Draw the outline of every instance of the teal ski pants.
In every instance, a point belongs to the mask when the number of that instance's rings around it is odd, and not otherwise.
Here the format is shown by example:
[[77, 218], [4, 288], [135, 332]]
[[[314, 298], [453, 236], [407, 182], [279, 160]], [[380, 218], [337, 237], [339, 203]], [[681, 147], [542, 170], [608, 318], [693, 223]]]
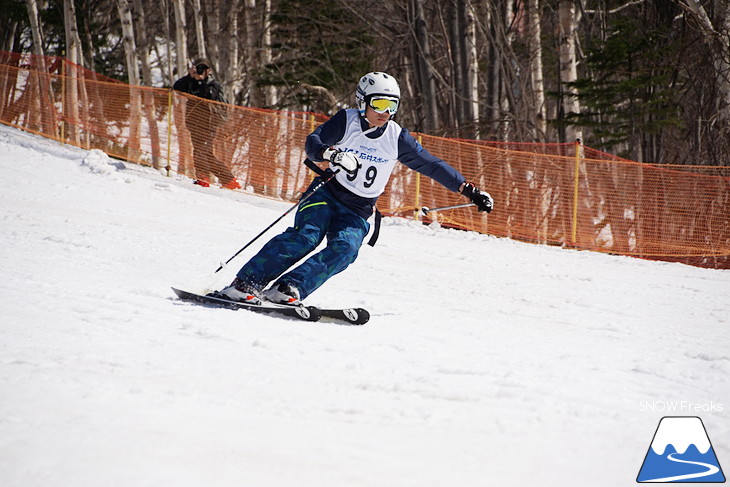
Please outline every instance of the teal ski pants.
[[[238, 278], [263, 290], [273, 280], [290, 284], [299, 290], [301, 299], [305, 298], [321, 286], [331, 277], [347, 268], [356, 258], [370, 227], [366, 220], [342, 204], [323, 186], [298, 208], [293, 226], [268, 241], [259, 252], [244, 265], [237, 274]], [[315, 250], [325, 238], [327, 242], [325, 247], [305, 260], [302, 264], [285, 272]], [[319, 182], [317, 178], [312, 186]]]

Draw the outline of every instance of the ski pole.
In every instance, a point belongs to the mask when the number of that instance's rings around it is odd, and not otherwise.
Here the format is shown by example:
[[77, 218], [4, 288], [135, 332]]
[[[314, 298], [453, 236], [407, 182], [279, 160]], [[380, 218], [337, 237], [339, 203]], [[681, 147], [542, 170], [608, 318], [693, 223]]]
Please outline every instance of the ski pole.
[[296, 204], [291, 207], [250, 241], [246, 244], [217, 269], [216, 269], [215, 273], [217, 273], [221, 270], [231, 261], [252, 244], [275, 225], [309, 198], [331, 180], [339, 171], [339, 169], [337, 169], [324, 179], [319, 182], [310, 192], [310, 193], [300, 199]]
[[434, 208], [422, 207], [421, 210], [425, 216], [428, 212], [447, 210], [467, 207], [471, 206], [475, 206], [475, 204], [473, 203], [465, 203], [467, 204], [463, 204]]

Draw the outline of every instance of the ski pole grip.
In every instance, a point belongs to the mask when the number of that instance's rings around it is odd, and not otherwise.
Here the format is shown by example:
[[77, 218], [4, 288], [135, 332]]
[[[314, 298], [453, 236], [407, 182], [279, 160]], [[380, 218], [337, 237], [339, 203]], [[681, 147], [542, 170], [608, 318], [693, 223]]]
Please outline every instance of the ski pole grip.
[[476, 205], [473, 203], [467, 203], [465, 204], [461, 204], [449, 206], [446, 206], [435, 208], [422, 207], [421, 210], [425, 216], [428, 212], [441, 211], [455, 209], [468, 207]]

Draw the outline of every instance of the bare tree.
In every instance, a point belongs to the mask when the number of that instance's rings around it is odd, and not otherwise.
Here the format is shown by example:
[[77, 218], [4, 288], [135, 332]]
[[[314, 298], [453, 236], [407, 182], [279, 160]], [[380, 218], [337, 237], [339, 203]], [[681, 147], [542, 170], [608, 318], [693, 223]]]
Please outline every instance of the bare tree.
[[80, 120], [79, 111], [79, 92], [77, 78], [82, 74], [76, 67], [82, 62], [83, 58], [80, 39], [77, 25], [75, 8], [73, 0], [64, 0], [64, 20], [66, 43], [66, 55], [69, 61], [74, 64], [72, 73], [66, 72], [70, 77], [66, 85], [68, 91], [63, 109], [70, 110], [70, 116], [72, 123], [70, 124], [71, 134], [76, 144], [80, 146], [80, 138], [78, 130], [78, 124]]
[[215, 67], [215, 76], [222, 84], [225, 98], [232, 103], [239, 103], [243, 100], [241, 96], [242, 86], [240, 34], [239, 32], [240, 0], [231, 0], [225, 2], [221, 0], [208, 0], [204, 5], [207, 29], [208, 33], [206, 47], [207, 55]]
[[66, 41], [66, 57], [73, 63], [83, 65], [83, 57], [81, 41], [79, 36], [78, 27], [76, 19], [76, 12], [73, 0], [64, 0], [64, 21]]
[[[256, 82], [260, 75], [272, 62], [274, 57], [271, 46], [272, 40], [271, 18], [272, 0], [248, 0], [244, 0], [245, 36], [245, 41], [243, 57], [245, 61], [245, 78], [250, 105], [257, 106], [274, 107], [277, 102], [277, 88], [273, 85], [267, 85], [263, 86]], [[242, 83], [240, 89], [244, 88]]]
[[215, 64], [216, 72], [221, 72], [225, 69], [222, 60], [220, 41], [222, 36], [221, 19], [221, 5], [219, 0], [207, 0], [202, 6], [205, 13], [206, 47], [206, 56]]
[[[535, 0], [403, 0], [379, 3], [377, 8], [363, 8], [361, 0], [198, 0], [125, 0], [131, 4], [142, 84], [151, 85], [157, 57], [167, 86], [186, 73], [190, 54], [209, 58], [230, 102], [254, 106], [327, 112], [351, 103], [353, 78], [367, 70], [385, 69], [398, 77], [408, 102], [398, 116], [402, 124], [436, 135], [451, 135], [509, 141], [571, 141], [583, 135], [606, 150], [622, 150], [623, 155], [667, 162], [728, 160], [730, 152], [730, 3], [726, 0], [605, 0], [593, 1], [561, 0], [550, 2]], [[595, 79], [621, 80], [621, 73], [603, 72], [593, 62], [602, 45], [609, 45], [616, 28], [643, 22], [655, 22], [655, 33], [666, 37], [667, 49], [631, 53], [637, 72], [670, 73], [671, 77], [636, 91], [637, 101], [653, 97], [667, 114], [650, 112], [642, 102], [629, 118], [627, 105], [608, 104], [621, 112], [595, 109]], [[123, 69], [120, 25], [110, 11], [117, 7], [117, 1], [63, 0], [68, 59], [76, 64], [91, 63], [115, 77]], [[58, 30], [45, 25], [34, 26], [31, 10], [16, 27], [16, 13], [0, 21], [0, 41], [26, 50], [39, 47], [53, 45]], [[64, 96], [65, 124], [79, 119], [75, 109], [84, 93], [71, 82]], [[651, 132], [655, 121], [666, 123], [665, 130]], [[79, 54], [78, 33], [82, 33], [84, 57]], [[623, 132], [599, 130], [613, 123]], [[641, 45], [643, 33], [638, 32], [632, 45]], [[630, 137], [617, 142], [616, 134], [630, 133]], [[79, 12], [77, 33], [73, 5]], [[129, 80], [134, 82], [134, 71], [128, 69]]]
[[410, 45], [414, 67], [416, 86], [418, 90], [422, 109], [423, 130], [433, 130], [439, 128], [439, 122], [437, 106], [436, 87], [433, 64], [427, 25], [423, 9], [423, 0], [409, 0], [410, 27], [412, 36]]
[[[34, 50], [36, 55], [34, 61], [37, 65], [38, 87], [41, 94], [47, 101], [46, 103], [52, 104], [54, 99], [53, 90], [49, 79], [43, 44], [44, 38], [41, 25], [39, 21], [38, 9], [36, 0], [26, 0], [26, 5], [31, 26]], [[51, 127], [54, 132], [56, 131], [55, 110], [38, 110], [46, 127]], [[37, 101], [40, 109], [40, 100]]]
[[140, 84], [140, 75], [131, 9], [128, 0], [117, 0], [117, 6], [122, 28], [126, 62], [129, 81], [130, 106], [129, 119], [129, 139], [127, 147], [128, 153], [128, 159], [134, 161], [140, 162], [140, 118], [141, 113]]
[[178, 76], [183, 76], [187, 73], [189, 60], [188, 58], [187, 43], [186, 18], [185, 4], [184, 0], [172, 0], [176, 25], [176, 49], [177, 51], [176, 64]]
[[[165, 41], [165, 50], [166, 70], [163, 68], [163, 74], [166, 78], [168, 87], [170, 86], [175, 82], [174, 70], [175, 68], [172, 59], [172, 36], [170, 22], [168, 12], [169, 14], [169, 5], [168, 0], [160, 0], [159, 7], [161, 9]], [[159, 53], [159, 51], [156, 44], [153, 44], [155, 51]], [[162, 57], [158, 53], [158, 57]]]
[[152, 72], [149, 60], [150, 45], [147, 33], [147, 28], [145, 20], [143, 0], [133, 0], [134, 14], [133, 18], [134, 22], [134, 30], [136, 33], [138, 61], [141, 67], [141, 76], [140, 83], [148, 86], [152, 86]]
[[[451, 75], [449, 79], [442, 79], [441, 84], [448, 87], [450, 92], [451, 108], [444, 117], [452, 127], [460, 127], [459, 133], [463, 136], [474, 136], [478, 118], [478, 62], [476, 48], [476, 32], [474, 14], [471, 4], [466, 0], [455, 0], [447, 5], [448, 14], [447, 19], [449, 35], [449, 59]], [[462, 131], [464, 127], [470, 127], [467, 132]]]
[[117, 0], [117, 6], [122, 28], [122, 36], [125, 53], [125, 58], [129, 85], [140, 85], [140, 71], [138, 61], [137, 50], [134, 31], [131, 8], [129, 4], [128, 0]]
[[499, 72], [497, 105], [499, 126], [498, 131], [500, 140], [507, 141], [513, 137], [512, 132], [515, 128], [513, 124], [514, 114], [513, 110], [517, 105], [513, 98], [514, 68], [511, 64], [515, 34], [514, 24], [515, 20], [515, 0], [504, 0], [504, 9], [495, 18], [497, 26], [498, 42], [495, 47], [499, 50], [498, 61]]
[[[559, 24], [560, 68], [560, 82], [563, 87], [562, 106], [564, 120], [569, 119], [570, 114], [580, 114], [580, 104], [573, 88], [569, 88], [569, 84], [577, 81], [577, 54], [576, 45], [577, 25], [581, 14], [576, 10], [575, 0], [558, 0]], [[580, 129], [568, 123], [565, 129], [565, 141], [570, 142], [583, 137]]]
[[[466, 24], [465, 29], [466, 34], [465, 37], [466, 76], [464, 89], [466, 94], [465, 107], [465, 117], [475, 127], [479, 127], [479, 61], [477, 47], [477, 40], [476, 17], [473, 6], [467, 1], [464, 6], [466, 10], [465, 15]], [[475, 132], [475, 135], [478, 139], [478, 132]]]
[[715, 26], [704, 8], [697, 0], [679, 0], [680, 4], [696, 21], [705, 43], [708, 47], [708, 51], [716, 71], [716, 85], [719, 96], [716, 109], [717, 121], [721, 125], [720, 132], [726, 141], [730, 139], [730, 1], [716, 1], [716, 17], [721, 21]]
[[[228, 42], [220, 47], [220, 51], [225, 52], [228, 60], [228, 69], [222, 72], [225, 76], [224, 80], [224, 86], [228, 86], [228, 99], [232, 100], [243, 95], [244, 89], [243, 80], [249, 81], [248, 75], [249, 71], [248, 65], [242, 68], [241, 61], [242, 56], [240, 47], [242, 43], [240, 38], [238, 15], [227, 15], [227, 29], [224, 37]], [[238, 12], [241, 4], [239, 0], [229, 0], [228, 4], [223, 2], [222, 6], [230, 5], [234, 12]], [[244, 69], [246, 74], [241, 74]]]
[[547, 140], [547, 116], [545, 100], [545, 92], [543, 76], [541, 28], [540, 22], [541, 16], [541, 12], [539, 0], [529, 0], [528, 8], [529, 22], [529, 59], [531, 79], [531, 85], [534, 103], [535, 121], [534, 140], [543, 142]]
[[197, 45], [198, 56], [207, 58], [207, 55], [205, 38], [202, 12], [200, 0], [192, 0], [193, 6], [193, 17], [195, 25], [195, 29]]
[[[260, 49], [260, 61], [262, 66], [268, 66], [273, 62], [272, 39], [271, 18], [272, 0], [264, 0], [264, 10], [262, 32], [261, 38], [262, 42]], [[268, 107], [273, 107], [278, 103], [276, 86], [270, 85], [263, 88], [265, 105]]]
[[[34, 50], [35, 54], [41, 58], [45, 55], [44, 50], [44, 37], [42, 33], [42, 27], [39, 21], [38, 9], [36, 0], [26, 0], [26, 5], [31, 26]], [[43, 69], [45, 72], [45, 67]]]
[[[148, 86], [152, 86], [152, 71], [149, 59], [150, 45], [148, 39], [144, 11], [143, 0], [134, 0], [134, 12], [135, 28], [139, 42], [138, 57], [142, 70], [142, 84]], [[156, 168], [160, 168], [160, 154], [161, 156], [159, 133], [155, 113], [155, 98], [153, 93], [146, 89], [143, 94], [144, 100], [143, 106], [148, 125], [152, 152], [152, 165]]]
[[246, 74], [245, 78], [248, 85], [249, 103], [253, 106], [261, 106], [261, 98], [260, 89], [252, 81], [254, 78], [254, 71], [258, 65], [257, 58], [259, 35], [259, 29], [256, 21], [257, 19], [256, 0], [244, 0], [245, 24], [245, 51], [244, 55], [245, 61], [245, 70]]

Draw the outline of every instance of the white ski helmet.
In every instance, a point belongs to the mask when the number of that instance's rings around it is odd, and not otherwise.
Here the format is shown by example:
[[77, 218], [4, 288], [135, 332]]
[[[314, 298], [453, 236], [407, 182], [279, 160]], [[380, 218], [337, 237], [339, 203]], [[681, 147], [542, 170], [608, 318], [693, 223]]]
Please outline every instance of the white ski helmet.
[[[359, 82], [356, 91], [357, 108], [359, 109], [361, 115], [365, 114], [367, 104], [374, 95], [380, 95], [400, 100], [400, 89], [398, 83], [395, 78], [383, 72], [372, 72], [363, 76]], [[395, 116], [395, 110], [390, 114]]]

